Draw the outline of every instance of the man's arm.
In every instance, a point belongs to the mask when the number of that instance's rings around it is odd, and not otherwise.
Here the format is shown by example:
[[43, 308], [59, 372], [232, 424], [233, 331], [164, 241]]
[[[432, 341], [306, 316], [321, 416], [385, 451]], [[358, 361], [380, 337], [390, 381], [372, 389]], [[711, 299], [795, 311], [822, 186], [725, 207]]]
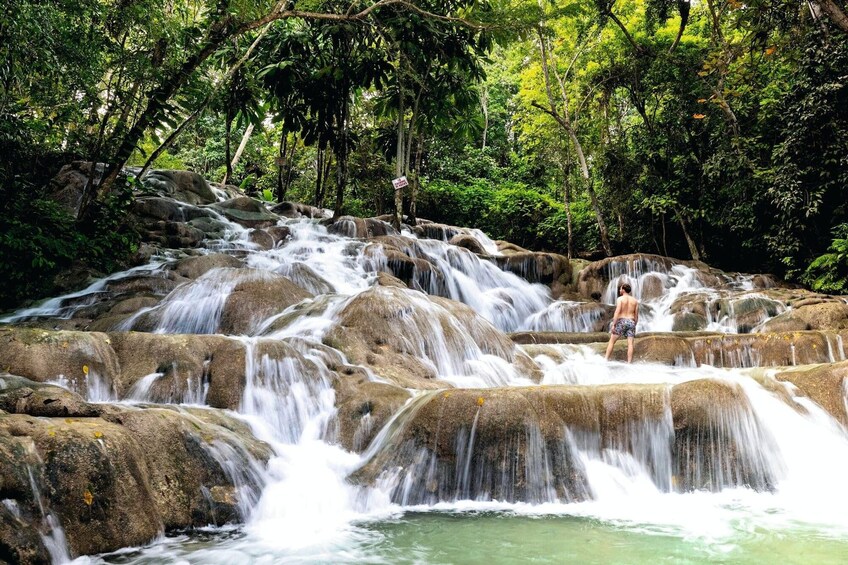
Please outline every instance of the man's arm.
[[623, 301], [621, 297], [619, 297], [616, 302], [616, 307], [613, 318], [612, 323], [614, 325], [621, 315]]
[[634, 323], [638, 325], [639, 313], [639, 300], [635, 301], [635, 302]]

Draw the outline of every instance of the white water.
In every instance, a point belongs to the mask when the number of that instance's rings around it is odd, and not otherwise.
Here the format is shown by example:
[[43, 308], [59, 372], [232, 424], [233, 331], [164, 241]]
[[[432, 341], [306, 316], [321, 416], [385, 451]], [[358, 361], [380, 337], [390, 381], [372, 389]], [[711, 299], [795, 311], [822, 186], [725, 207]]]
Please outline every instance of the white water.
[[[287, 245], [263, 252], [247, 241], [246, 230], [234, 227], [225, 240], [208, 246], [210, 251], [237, 250], [246, 253], [245, 264], [252, 269], [217, 269], [172, 291], [159, 305], [140, 314], [158, 316], [157, 332], [214, 333], [229, 292], [242, 280], [282, 273], [319, 296], [294, 306], [268, 320], [257, 320], [255, 337], [243, 339], [247, 349], [246, 384], [239, 413], [276, 453], [263, 472], [264, 491], [244, 500], [244, 536], [221, 541], [195, 555], [192, 562], [343, 561], [365, 543], [358, 525], [410, 510], [441, 511], [494, 510], [519, 514], [588, 516], [636, 530], [668, 531], [684, 537], [731, 538], [741, 529], [772, 528], [791, 530], [799, 522], [826, 535], [848, 535], [848, 493], [841, 474], [848, 466], [848, 433], [829, 415], [793, 390], [802, 413], [755, 382], [743, 371], [694, 366], [693, 360], [681, 359], [678, 367], [607, 363], [583, 346], [551, 346], [550, 355], [536, 357], [543, 372], [542, 385], [661, 384], [672, 385], [703, 378], [719, 379], [741, 387], [751, 411], [720, 415], [719, 426], [740, 445], [759, 471], [775, 479], [772, 492], [739, 487], [683, 493], [675, 492], [670, 447], [674, 428], [669, 409], [660, 420], [645, 422], [631, 430], [628, 444], [601, 448], [597, 437], [568, 433], [563, 448], [576, 454], [587, 478], [590, 501], [559, 500], [547, 477], [551, 461], [532, 426], [528, 429], [535, 504], [469, 498], [473, 451], [482, 409], [478, 409], [466, 435], [456, 438], [460, 474], [456, 498], [422, 506], [406, 506], [391, 502], [391, 492], [412, 484], [411, 475], [398, 471], [387, 472], [373, 488], [356, 487], [346, 480], [393, 438], [429, 395], [419, 395], [379, 433], [362, 455], [345, 451], [337, 443], [334, 377], [327, 367], [329, 355], [344, 362], [344, 355], [318, 346], [350, 303], [374, 287], [378, 271], [386, 266], [378, 252], [366, 253], [367, 243], [332, 234], [313, 220], [286, 221], [292, 235]], [[436, 266], [443, 277], [443, 287], [426, 289], [466, 304], [500, 330], [588, 331], [598, 320], [596, 311], [568, 317], [580, 303], [553, 302], [546, 288], [529, 283], [464, 250], [440, 242], [408, 237], [421, 258]], [[397, 301], [410, 317], [400, 324], [411, 354], [432, 368], [440, 379], [460, 387], [531, 386], [502, 356], [492, 354], [451, 311], [423, 293], [402, 290]], [[672, 303], [689, 293], [706, 294], [707, 314], [731, 292], [751, 291], [750, 279], [730, 279], [722, 292], [704, 286], [694, 269], [651, 265], [614, 270], [604, 301], [613, 304], [616, 284], [627, 279], [646, 308], [638, 330], [670, 330]], [[79, 303], [91, 304], [112, 280], [143, 272], [160, 273], [160, 263], [115, 275], [84, 290], [3, 319], [8, 323], [36, 316], [70, 317]], [[265, 339], [285, 340], [301, 355], [278, 359], [262, 354], [260, 344]], [[146, 403], [161, 372], [141, 378], [125, 400]], [[722, 318], [709, 317], [709, 329], [733, 333], [738, 327], [732, 299]], [[185, 396], [171, 401], [203, 405], [206, 391], [203, 383], [191, 383]], [[89, 400], [115, 400], [91, 374], [85, 391]], [[65, 560], [59, 529], [47, 524], [57, 548], [54, 561]], [[841, 338], [828, 343], [831, 360], [845, 359]], [[657, 295], [643, 294], [648, 285], [658, 283], [665, 291]], [[477, 237], [491, 254], [497, 251], [492, 241]], [[231, 459], [224, 448], [217, 453], [223, 462]], [[166, 562], [175, 556], [167, 552], [161, 556]], [[419, 325], [414, 314], [429, 322]]]

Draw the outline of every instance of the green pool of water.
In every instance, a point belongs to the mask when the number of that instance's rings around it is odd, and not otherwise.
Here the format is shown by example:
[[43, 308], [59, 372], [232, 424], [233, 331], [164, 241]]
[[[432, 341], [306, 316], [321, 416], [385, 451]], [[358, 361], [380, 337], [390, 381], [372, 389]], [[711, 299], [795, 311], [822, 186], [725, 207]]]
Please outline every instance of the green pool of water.
[[107, 563], [140, 564], [176, 563], [205, 564], [348, 563], [453, 565], [492, 564], [651, 564], [662, 563], [685, 564], [717, 563], [738, 564], [848, 564], [848, 538], [828, 537], [827, 533], [802, 529], [771, 531], [755, 528], [745, 531], [736, 530], [732, 538], [716, 540], [621, 527], [591, 518], [555, 516], [531, 517], [489, 512], [477, 513], [411, 512], [396, 518], [357, 526], [340, 539], [322, 546], [298, 549], [272, 549], [253, 542], [242, 530], [216, 531], [169, 538], [144, 549], [126, 551], [94, 560], [82, 559], [81, 563]]

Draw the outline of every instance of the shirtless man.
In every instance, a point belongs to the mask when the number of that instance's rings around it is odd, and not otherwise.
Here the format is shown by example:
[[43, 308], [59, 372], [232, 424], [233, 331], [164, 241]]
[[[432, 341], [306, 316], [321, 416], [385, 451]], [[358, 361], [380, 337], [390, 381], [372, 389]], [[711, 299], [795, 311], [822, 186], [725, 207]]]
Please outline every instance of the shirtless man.
[[606, 359], [609, 360], [613, 350], [613, 346], [619, 337], [627, 337], [628, 345], [627, 357], [628, 363], [632, 363], [635, 332], [638, 321], [638, 310], [639, 302], [631, 296], [631, 286], [626, 283], [619, 285], [619, 296], [616, 302], [616, 308], [611, 326], [610, 338], [606, 352]]

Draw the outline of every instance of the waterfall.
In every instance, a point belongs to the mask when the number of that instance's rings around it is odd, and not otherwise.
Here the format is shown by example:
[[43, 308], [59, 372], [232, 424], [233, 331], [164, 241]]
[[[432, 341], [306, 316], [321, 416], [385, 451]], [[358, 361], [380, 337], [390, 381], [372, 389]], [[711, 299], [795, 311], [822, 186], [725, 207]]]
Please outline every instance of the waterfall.
[[[244, 379], [233, 378], [240, 393], [229, 406], [274, 453], [266, 466], [229, 441], [204, 447], [236, 486], [243, 527], [210, 530], [208, 543], [191, 545], [192, 536], [159, 540], [126, 560], [137, 563], [151, 557], [185, 562], [377, 561], [368, 544], [389, 543], [371, 530], [405, 514], [495, 510], [510, 518], [517, 514], [586, 517], [623, 530], [726, 540], [745, 532], [771, 528], [792, 533], [798, 522], [813, 531], [848, 535], [841, 471], [848, 465], [848, 432], [831, 405], [824, 408], [761, 366], [845, 361], [841, 334], [807, 332], [804, 342], [784, 338], [769, 351], [755, 345], [765, 322], [788, 309], [771, 294], [756, 292], [751, 276], [708, 273], [690, 266], [652, 259], [608, 262], [601, 304], [554, 298], [550, 289], [497, 267], [498, 246], [482, 232], [434, 229], [358, 239], [361, 222], [352, 219], [330, 228], [313, 219], [279, 220], [289, 238], [269, 250], [251, 242], [249, 231], [211, 211], [205, 215], [224, 226], [222, 236], [191, 254], [225, 253], [236, 260], [192, 278], [175, 275], [184, 260], [177, 252], [94, 283], [86, 289], [7, 316], [4, 323], [73, 318], [89, 307], [126, 298], [119, 286], [143, 276], [150, 289], [145, 306], [117, 322], [117, 329], [167, 334], [216, 334], [231, 296], [239, 284], [288, 280], [308, 296], [274, 310], [245, 307], [245, 335], [226, 339], [244, 355]], [[698, 318], [701, 330], [716, 332], [697, 341], [669, 335], [658, 347], [676, 347], [665, 363], [606, 363], [597, 344], [516, 346], [504, 331], [604, 332], [621, 282], [629, 282], [641, 304], [639, 331], [671, 332], [683, 314]], [[169, 357], [137, 373], [128, 387], [86, 366], [84, 381], [53, 374], [54, 382], [97, 402], [176, 404], [187, 417], [207, 408], [215, 384], [208, 360], [194, 362], [191, 373]], [[69, 559], [58, 517], [41, 508], [45, 541], [55, 562]], [[485, 252], [480, 255], [424, 234], [443, 236], [473, 236]], [[344, 389], [366, 386], [399, 394], [396, 403]], [[838, 403], [848, 412], [848, 381], [841, 382]], [[344, 410], [355, 412], [357, 419], [343, 421]]]

